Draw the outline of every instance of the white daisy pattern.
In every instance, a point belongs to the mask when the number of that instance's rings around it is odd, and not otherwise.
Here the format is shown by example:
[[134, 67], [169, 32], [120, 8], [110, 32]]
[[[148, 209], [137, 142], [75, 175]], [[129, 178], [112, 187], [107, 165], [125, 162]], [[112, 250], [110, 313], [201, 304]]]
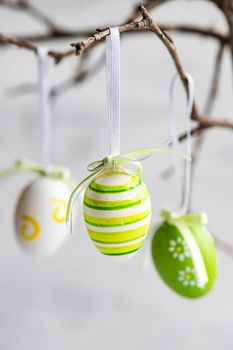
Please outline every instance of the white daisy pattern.
[[190, 253], [188, 247], [186, 243], [181, 237], [177, 237], [177, 239], [175, 240], [170, 240], [169, 242], [169, 246], [168, 250], [172, 253], [173, 258], [177, 259], [180, 261], [184, 261], [186, 257], [190, 257]]
[[179, 270], [178, 273], [178, 281], [182, 283], [182, 285], [186, 287], [188, 286], [195, 287], [196, 285], [195, 275], [195, 271], [194, 268], [188, 267], [186, 267], [185, 270]]

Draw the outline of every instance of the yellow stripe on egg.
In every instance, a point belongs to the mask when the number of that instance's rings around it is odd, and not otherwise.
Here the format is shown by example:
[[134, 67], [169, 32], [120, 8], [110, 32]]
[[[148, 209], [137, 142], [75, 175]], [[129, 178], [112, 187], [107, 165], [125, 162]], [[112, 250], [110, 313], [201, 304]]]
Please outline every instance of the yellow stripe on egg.
[[84, 218], [90, 237], [96, 246], [103, 254], [112, 255], [122, 255], [134, 253], [141, 247], [146, 237], [150, 225], [151, 209], [151, 205], [149, 193], [141, 179], [134, 175], [122, 173], [106, 172], [93, 180], [89, 185], [86, 190], [84, 198]]

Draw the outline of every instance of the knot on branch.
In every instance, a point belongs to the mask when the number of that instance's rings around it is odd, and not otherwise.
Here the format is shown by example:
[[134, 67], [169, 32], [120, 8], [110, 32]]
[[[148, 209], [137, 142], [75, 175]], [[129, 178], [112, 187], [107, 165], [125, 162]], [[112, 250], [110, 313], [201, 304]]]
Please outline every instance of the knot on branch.
[[140, 5], [138, 8], [138, 10], [141, 14], [143, 19], [147, 21], [149, 27], [153, 22], [153, 20], [149, 14], [149, 13], [144, 5]]
[[71, 43], [70, 46], [75, 48], [75, 54], [78, 56], [82, 54], [85, 49], [85, 45], [84, 42], [77, 42], [75, 43]]

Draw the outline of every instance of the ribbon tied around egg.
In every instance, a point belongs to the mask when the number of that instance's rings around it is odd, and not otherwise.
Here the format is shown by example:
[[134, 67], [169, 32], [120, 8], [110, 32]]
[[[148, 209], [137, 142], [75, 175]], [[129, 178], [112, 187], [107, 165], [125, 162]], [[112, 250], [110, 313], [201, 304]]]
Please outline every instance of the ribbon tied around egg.
[[72, 224], [72, 219], [73, 205], [84, 189], [84, 218], [89, 235], [94, 244], [101, 253], [115, 257], [132, 256], [142, 245], [146, 237], [149, 227], [151, 215], [151, 206], [149, 192], [140, 177], [142, 173], [142, 167], [141, 162], [149, 157], [156, 152], [171, 152], [164, 147], [156, 148], [141, 148], [125, 153], [120, 153], [120, 37], [118, 27], [109, 28], [110, 33], [106, 39], [106, 82], [107, 94], [109, 141], [110, 149], [109, 155], [100, 160], [95, 161], [88, 165], [87, 169], [90, 173], [74, 190], [69, 200], [67, 212], [67, 224], [71, 232], [74, 232]]
[[62, 246], [69, 237], [66, 226], [65, 220], [68, 201], [72, 189], [76, 183], [71, 179], [70, 172], [67, 168], [61, 168], [50, 165], [50, 131], [51, 127], [49, 98], [48, 59], [48, 51], [43, 47], [39, 47], [37, 51], [38, 65], [38, 79], [39, 111], [40, 133], [40, 143], [42, 164], [38, 164], [34, 162], [24, 159], [17, 159], [12, 167], [0, 171], [0, 176], [4, 177], [21, 170], [39, 175], [22, 190], [18, 199], [15, 211], [15, 232], [18, 243], [23, 250], [33, 255], [42, 256], [48, 255], [54, 252]]
[[74, 183], [70, 177], [70, 172], [68, 168], [63, 167], [61, 168], [50, 165], [50, 155], [51, 131], [50, 133], [51, 125], [50, 107], [49, 98], [50, 90], [49, 86], [48, 67], [48, 53], [46, 48], [39, 46], [37, 50], [38, 66], [38, 78], [39, 112], [40, 130], [41, 140], [40, 140], [42, 164], [38, 164], [32, 161], [25, 159], [21, 158], [16, 160], [13, 166], [2, 170], [0, 170], [0, 176], [2, 177], [10, 175], [16, 171], [21, 170], [34, 173], [40, 176], [47, 176], [51, 178], [56, 179], [62, 180], [73, 185]]
[[[186, 160], [185, 167], [185, 178], [181, 174], [181, 160], [179, 156], [179, 145], [174, 107], [174, 88], [177, 77], [177, 73], [172, 80], [170, 91], [170, 110], [171, 130], [174, 166], [176, 177], [178, 195], [181, 194], [181, 202], [178, 210], [174, 211], [166, 210], [162, 210], [160, 214], [164, 220], [156, 229], [152, 242], [152, 255], [154, 263], [160, 275], [169, 286], [179, 294], [192, 298], [199, 297], [207, 293], [214, 283], [216, 271], [216, 252], [214, 243], [212, 238], [206, 227], [208, 220], [207, 213], [189, 213], [188, 208], [190, 196], [191, 168], [191, 162]], [[188, 84], [188, 93], [186, 113], [187, 121], [190, 124], [194, 98], [194, 84], [192, 76], [187, 73], [186, 77]], [[189, 159], [191, 156], [192, 143], [190, 126], [188, 125], [186, 135], [186, 153]]]

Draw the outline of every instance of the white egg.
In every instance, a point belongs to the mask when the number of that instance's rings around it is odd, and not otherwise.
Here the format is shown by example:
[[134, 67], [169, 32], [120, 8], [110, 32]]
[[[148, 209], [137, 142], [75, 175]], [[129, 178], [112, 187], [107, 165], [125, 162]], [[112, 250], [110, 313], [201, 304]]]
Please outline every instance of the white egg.
[[31, 183], [22, 191], [16, 207], [15, 216], [16, 237], [21, 247], [27, 252], [37, 256], [45, 256], [54, 252], [62, 246], [69, 237], [69, 233], [67, 229], [65, 220], [68, 201], [70, 196], [71, 190], [67, 184], [60, 180], [54, 179], [47, 177], [40, 177]]

